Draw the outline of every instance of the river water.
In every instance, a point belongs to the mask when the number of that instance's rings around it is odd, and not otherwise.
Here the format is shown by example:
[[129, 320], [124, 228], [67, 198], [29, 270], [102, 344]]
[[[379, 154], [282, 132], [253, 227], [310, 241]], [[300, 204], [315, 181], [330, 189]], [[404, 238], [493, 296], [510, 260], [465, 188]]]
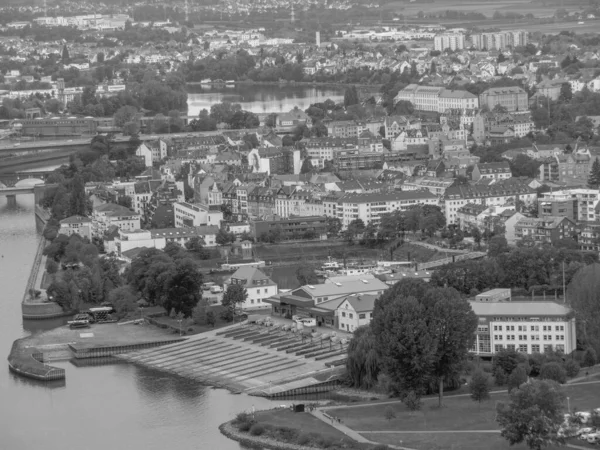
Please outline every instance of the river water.
[[321, 102], [330, 99], [337, 103], [343, 101], [344, 93], [344, 87], [316, 87], [310, 86], [244, 85], [244, 84], [225, 87], [190, 85], [188, 89], [188, 115], [195, 116], [203, 109], [210, 111], [210, 107], [214, 104], [226, 101], [233, 103], [239, 103], [243, 109], [255, 113], [277, 113], [288, 112], [296, 106], [302, 110], [307, 109], [311, 104]]
[[28, 334], [61, 325], [61, 321], [23, 321], [20, 312], [20, 303], [39, 239], [34, 213], [33, 195], [19, 195], [14, 205], [9, 205], [6, 198], [0, 197], [0, 350], [4, 366], [0, 365], [0, 450], [29, 450], [40, 448], [51, 450], [78, 448], [84, 450], [162, 450], [166, 448], [191, 449], [236, 450], [241, 448], [239, 444], [222, 436], [217, 428], [219, 424], [231, 419], [242, 410], [273, 408], [273, 402], [260, 398], [234, 394], [170, 375], [127, 364], [118, 364], [78, 368], [66, 361], [52, 364], [66, 369], [66, 382], [56, 384], [45, 384], [18, 377], [9, 372], [6, 360], [13, 341]]

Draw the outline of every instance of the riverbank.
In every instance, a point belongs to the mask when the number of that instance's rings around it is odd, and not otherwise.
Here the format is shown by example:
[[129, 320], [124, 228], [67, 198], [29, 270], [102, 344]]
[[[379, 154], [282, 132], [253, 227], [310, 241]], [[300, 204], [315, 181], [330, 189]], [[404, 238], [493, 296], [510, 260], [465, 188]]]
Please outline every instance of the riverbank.
[[[218, 426], [221, 433], [245, 446], [253, 448], [265, 448], [275, 450], [290, 450], [351, 449], [364, 450], [375, 449], [376, 445], [365, 442], [359, 442], [353, 439], [337, 428], [321, 420], [311, 413], [307, 412], [294, 412], [289, 408], [277, 408], [253, 413], [241, 413], [233, 420]], [[381, 449], [390, 448], [386, 446], [380, 446]]]
[[26, 377], [44, 381], [48, 381], [65, 377], [64, 370], [49, 366], [45, 362], [55, 360], [67, 360], [73, 358], [81, 359], [111, 356], [127, 352], [178, 342], [185, 339], [159, 328], [145, 324], [126, 324], [111, 323], [94, 325], [86, 329], [72, 329], [67, 325], [44, 332], [35, 334], [15, 341], [8, 356], [9, 368], [19, 374]]

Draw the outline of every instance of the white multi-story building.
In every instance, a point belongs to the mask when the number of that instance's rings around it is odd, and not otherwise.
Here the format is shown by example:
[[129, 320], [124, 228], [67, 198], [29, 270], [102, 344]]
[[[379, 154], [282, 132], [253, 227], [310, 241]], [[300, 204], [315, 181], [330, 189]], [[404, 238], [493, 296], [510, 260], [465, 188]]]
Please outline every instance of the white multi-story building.
[[488, 355], [494, 354], [503, 349], [509, 349], [529, 354], [534, 353], [543, 353], [551, 350], [568, 354], [576, 349], [576, 323], [571, 314], [571, 309], [564, 305], [550, 301], [476, 301], [470, 302], [472, 308], [479, 319], [475, 344], [472, 350], [475, 354]]
[[438, 35], [434, 37], [434, 50], [443, 51], [449, 48], [453, 51], [460, 50], [464, 49], [465, 45], [464, 46], [465, 40], [464, 35], [459, 33], [443, 33], [445, 34]]
[[400, 91], [394, 99], [394, 104], [402, 100], [411, 102], [417, 110], [432, 111], [443, 113], [450, 109], [475, 109], [479, 107], [479, 100], [477, 96], [467, 91], [459, 90], [451, 90], [441, 87], [427, 86], [423, 86], [415, 84], [410, 84]]
[[488, 206], [503, 206], [507, 204], [514, 205], [517, 200], [522, 202], [526, 205], [531, 205], [537, 198], [537, 192], [527, 184], [518, 178], [511, 178], [504, 180], [500, 180], [492, 184], [460, 185], [454, 185], [446, 189], [444, 196], [444, 204], [443, 208], [447, 224], [457, 224], [457, 211], [468, 203], [479, 204], [484, 204]]
[[219, 209], [210, 209], [207, 205], [199, 204], [192, 204], [185, 202], [177, 202], [173, 204], [174, 210], [174, 219], [175, 227], [179, 228], [192, 227], [203, 225], [214, 225], [220, 228], [223, 218], [223, 212]]
[[242, 267], [232, 274], [230, 279], [226, 281], [226, 286], [233, 285], [242, 285], [245, 289], [248, 295], [246, 300], [240, 307], [245, 310], [252, 309], [270, 308], [271, 304], [263, 300], [278, 294], [278, 285], [257, 268], [253, 267]]
[[427, 190], [394, 192], [390, 193], [346, 194], [337, 200], [337, 217], [341, 220], [344, 230], [353, 220], [360, 219], [366, 224], [372, 223], [376, 225], [380, 223], [381, 215], [399, 210], [402, 211], [411, 206], [420, 205], [438, 205], [438, 197]]
[[140, 214], [120, 205], [108, 203], [94, 207], [92, 214], [92, 235], [100, 237], [112, 226], [116, 226], [120, 230], [129, 231], [140, 230]]
[[63, 234], [70, 236], [74, 234], [78, 234], [82, 237], [87, 237], [90, 241], [92, 237], [91, 230], [92, 226], [92, 222], [89, 218], [77, 215], [68, 217], [60, 221], [60, 227], [58, 233]]

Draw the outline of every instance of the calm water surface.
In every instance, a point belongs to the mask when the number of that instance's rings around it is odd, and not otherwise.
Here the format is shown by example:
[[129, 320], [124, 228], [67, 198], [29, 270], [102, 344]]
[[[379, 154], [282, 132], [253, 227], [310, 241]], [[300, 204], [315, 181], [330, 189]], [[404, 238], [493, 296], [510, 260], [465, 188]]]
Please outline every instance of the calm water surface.
[[60, 325], [61, 321], [23, 323], [20, 313], [20, 303], [39, 238], [34, 217], [32, 195], [17, 196], [16, 205], [8, 205], [6, 198], [0, 197], [0, 256], [0, 293], [0, 450], [62, 450], [74, 448], [85, 450], [123, 450], [184, 449], [239, 450], [241, 445], [222, 436], [217, 429], [218, 425], [234, 417], [237, 412], [253, 408], [264, 409], [275, 406], [272, 402], [259, 398], [233, 394], [169, 375], [126, 364], [118, 364], [78, 368], [67, 362], [52, 363], [67, 370], [66, 383], [44, 384], [17, 377], [9, 372], [6, 359], [14, 339], [45, 329]]
[[193, 85], [188, 87], [188, 115], [196, 115], [203, 109], [210, 110], [211, 105], [225, 101], [241, 104], [242, 109], [256, 113], [275, 113], [288, 112], [296, 106], [302, 110], [307, 109], [311, 104], [325, 101], [328, 98], [337, 103], [343, 101], [344, 88], [340, 87], [281, 86], [275, 85], [237, 85], [229, 87], [217, 87]]

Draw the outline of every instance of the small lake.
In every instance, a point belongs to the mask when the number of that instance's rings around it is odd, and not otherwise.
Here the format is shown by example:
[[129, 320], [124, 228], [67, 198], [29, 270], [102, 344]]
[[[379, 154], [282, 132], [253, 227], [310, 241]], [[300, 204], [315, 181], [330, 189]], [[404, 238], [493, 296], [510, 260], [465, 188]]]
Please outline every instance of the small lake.
[[198, 115], [203, 108], [210, 111], [210, 107], [214, 104], [226, 101], [241, 104], [242, 109], [256, 113], [277, 113], [288, 112], [296, 106], [302, 110], [307, 109], [311, 104], [321, 102], [330, 99], [337, 103], [343, 101], [344, 87], [324, 87], [280, 85], [248, 85], [243, 84], [230, 86], [210, 86], [188, 85], [188, 115]]

